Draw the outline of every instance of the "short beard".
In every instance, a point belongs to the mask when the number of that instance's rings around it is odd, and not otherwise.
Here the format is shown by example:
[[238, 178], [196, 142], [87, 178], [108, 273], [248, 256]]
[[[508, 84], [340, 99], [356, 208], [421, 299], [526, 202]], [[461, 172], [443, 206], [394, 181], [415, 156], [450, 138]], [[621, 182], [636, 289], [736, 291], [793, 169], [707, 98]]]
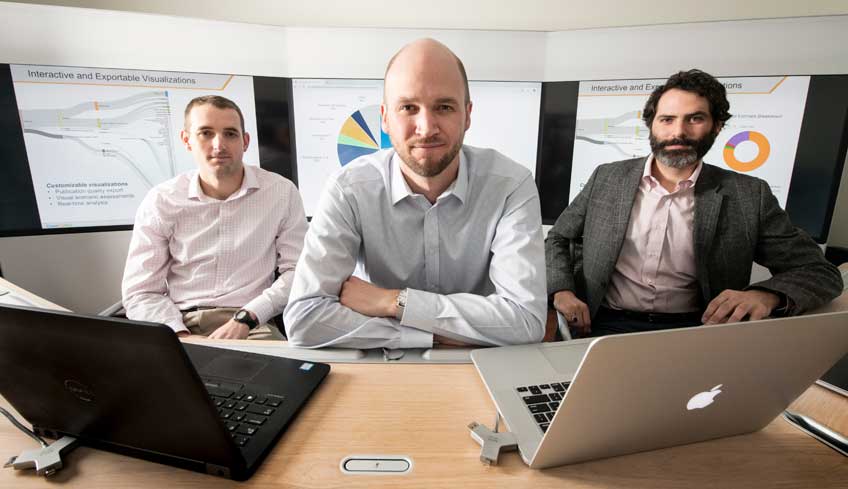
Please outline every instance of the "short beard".
[[423, 164], [413, 158], [411, 152], [407, 150], [405, 154], [399, 154], [406, 165], [410, 169], [416, 174], [422, 177], [428, 178], [437, 176], [445, 170], [453, 161], [458, 155], [463, 143], [461, 138], [446, 154], [433, 165], [429, 165]]
[[[657, 140], [651, 132], [649, 139], [651, 148], [654, 155], [661, 163], [669, 167], [679, 169], [685, 168], [694, 165], [703, 158], [711, 148], [715, 141], [717, 134], [711, 132], [700, 139], [678, 138], [662, 141]], [[690, 149], [668, 150], [664, 148], [675, 145], [689, 145]]]

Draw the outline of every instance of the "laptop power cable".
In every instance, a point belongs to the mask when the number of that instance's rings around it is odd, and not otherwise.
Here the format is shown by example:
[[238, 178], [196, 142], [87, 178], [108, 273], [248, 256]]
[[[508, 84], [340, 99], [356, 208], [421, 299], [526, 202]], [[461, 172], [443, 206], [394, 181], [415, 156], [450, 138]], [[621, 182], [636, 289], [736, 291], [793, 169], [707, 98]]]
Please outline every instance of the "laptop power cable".
[[40, 448], [23, 451], [20, 455], [12, 457], [4, 464], [4, 468], [12, 468], [16, 470], [29, 469], [35, 469], [37, 474], [50, 477], [63, 467], [62, 457], [76, 447], [77, 441], [74, 437], [65, 436], [50, 444], [31, 430], [27, 428], [16, 419], [6, 410], [0, 407], [0, 412], [17, 428], [35, 440], [40, 444]]
[[513, 451], [517, 449], [517, 440], [514, 434], [510, 432], [498, 432], [500, 418], [500, 414], [497, 412], [494, 431], [477, 422], [473, 422], [468, 425], [472, 439], [481, 445], [480, 461], [486, 465], [497, 465], [499, 456], [501, 452]]

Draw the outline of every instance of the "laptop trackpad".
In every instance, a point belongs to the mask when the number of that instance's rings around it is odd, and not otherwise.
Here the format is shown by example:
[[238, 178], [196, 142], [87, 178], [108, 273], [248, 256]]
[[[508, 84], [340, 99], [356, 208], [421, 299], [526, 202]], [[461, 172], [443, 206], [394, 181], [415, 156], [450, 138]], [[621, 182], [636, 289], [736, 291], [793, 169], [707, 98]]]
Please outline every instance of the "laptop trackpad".
[[237, 355], [224, 354], [217, 357], [201, 368], [200, 372], [201, 376], [207, 376], [220, 377], [247, 382], [251, 381], [256, 376], [268, 365], [269, 361], [252, 358], [247, 358]]
[[589, 342], [585, 342], [578, 344], [565, 344], [547, 348], [541, 348], [540, 350], [553, 368], [559, 373], [570, 379], [573, 377], [580, 363], [591, 343]]

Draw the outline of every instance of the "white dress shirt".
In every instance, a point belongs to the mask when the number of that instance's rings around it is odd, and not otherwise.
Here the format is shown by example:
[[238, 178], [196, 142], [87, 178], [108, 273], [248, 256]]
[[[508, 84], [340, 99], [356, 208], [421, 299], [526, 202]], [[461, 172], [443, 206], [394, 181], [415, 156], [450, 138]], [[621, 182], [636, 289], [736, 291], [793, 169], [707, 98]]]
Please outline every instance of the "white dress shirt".
[[[291, 297], [284, 316], [289, 339], [294, 345], [312, 347], [392, 348], [431, 347], [434, 334], [474, 344], [499, 345], [539, 342], [543, 338], [546, 302], [543, 241], [538, 193], [530, 172], [494, 150], [462, 147], [457, 180], [433, 203], [411, 191], [400, 171], [399, 159], [394, 150], [385, 150], [357, 159], [333, 175], [327, 183], [304, 244], [304, 249], [295, 274]], [[365, 316], [339, 304], [339, 291], [351, 274], [385, 289], [410, 289], [402, 319]]]
[[677, 313], [700, 311], [700, 293], [696, 273], [694, 239], [695, 185], [702, 169], [700, 161], [690, 177], [679, 182], [672, 192], [667, 191], [652, 174], [653, 156], [649, 156], [646, 160], [645, 168], [634, 201], [627, 230], [615, 268], [611, 275], [606, 297], [606, 304], [615, 309], [646, 312]]
[[[307, 225], [300, 196], [295, 186], [285, 178], [257, 167], [246, 165], [242, 186], [225, 200], [218, 200], [203, 194], [197, 171], [182, 174], [157, 186], [148, 193], [137, 212], [122, 284], [123, 302], [128, 318], [167, 324], [176, 331], [186, 330], [180, 311], [197, 306], [245, 308], [257, 315], [260, 325], [281, 312], [287, 303], [296, 262], [300, 254]], [[280, 276], [273, 280], [275, 268]]]

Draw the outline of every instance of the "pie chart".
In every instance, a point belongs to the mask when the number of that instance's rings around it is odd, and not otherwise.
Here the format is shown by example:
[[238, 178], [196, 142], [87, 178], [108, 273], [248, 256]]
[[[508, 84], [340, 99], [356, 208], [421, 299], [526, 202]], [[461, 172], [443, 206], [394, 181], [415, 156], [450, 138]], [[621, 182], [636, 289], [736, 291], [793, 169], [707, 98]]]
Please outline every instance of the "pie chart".
[[349, 116], [344, 122], [340, 130], [337, 142], [337, 150], [340, 164], [344, 166], [359, 157], [373, 153], [381, 149], [390, 148], [391, 143], [388, 135], [381, 130], [380, 105], [372, 105], [360, 109]]

